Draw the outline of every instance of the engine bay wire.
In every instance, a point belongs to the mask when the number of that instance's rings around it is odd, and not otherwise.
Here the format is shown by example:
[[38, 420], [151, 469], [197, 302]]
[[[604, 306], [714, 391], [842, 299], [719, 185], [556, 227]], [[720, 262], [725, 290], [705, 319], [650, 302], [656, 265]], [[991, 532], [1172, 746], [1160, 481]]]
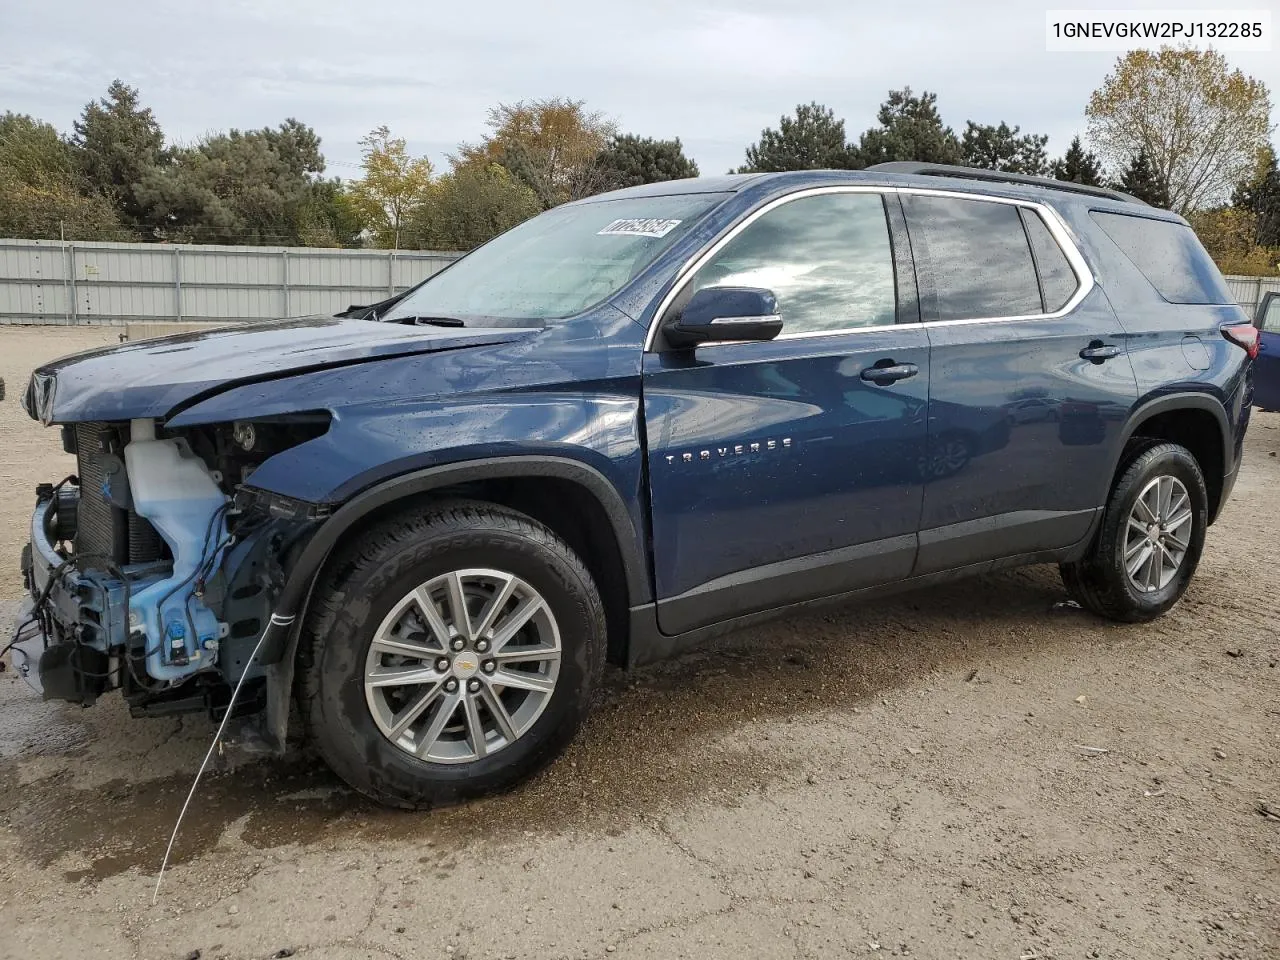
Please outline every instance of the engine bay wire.
[[[33, 605], [29, 617], [15, 628], [14, 637], [0, 649], [0, 658], [9, 652], [12, 647], [18, 643], [23, 630], [32, 623], [39, 623], [44, 626], [40, 619], [41, 613], [54, 584], [68, 565], [72, 563], [72, 559], [64, 559], [51, 573], [48, 581]], [[70, 474], [52, 486], [49, 499], [51, 505], [55, 503], [56, 494], [61, 488], [69, 483], [79, 484], [79, 477], [75, 474]]]
[[0, 648], [0, 657], [8, 652], [19, 640], [22, 630], [33, 623], [38, 623], [44, 627], [40, 617], [55, 582], [59, 579], [66, 567], [72, 564], [72, 559], [66, 559], [53, 569], [44, 587], [33, 605], [29, 616], [15, 630], [14, 638], [2, 648]]
[[[62, 577], [68, 567], [76, 567], [80, 561], [94, 559], [99, 561], [121, 580], [123, 586], [125, 607], [127, 611], [130, 597], [130, 584], [120, 568], [113, 559], [101, 554], [87, 553], [74, 555], [64, 560], [50, 572], [49, 578], [34, 603], [27, 619], [16, 627], [14, 638], [0, 650], [0, 656], [4, 655], [19, 641], [22, 631], [32, 623], [39, 623], [48, 637], [48, 626], [41, 619], [53, 587]], [[98, 679], [110, 679], [111, 673], [99, 674], [86, 671], [73, 663], [72, 669], [82, 676]], [[104, 591], [107, 607], [108, 622], [110, 622], [110, 612], [111, 604], [109, 592]], [[73, 641], [78, 650], [84, 645], [77, 635]]]

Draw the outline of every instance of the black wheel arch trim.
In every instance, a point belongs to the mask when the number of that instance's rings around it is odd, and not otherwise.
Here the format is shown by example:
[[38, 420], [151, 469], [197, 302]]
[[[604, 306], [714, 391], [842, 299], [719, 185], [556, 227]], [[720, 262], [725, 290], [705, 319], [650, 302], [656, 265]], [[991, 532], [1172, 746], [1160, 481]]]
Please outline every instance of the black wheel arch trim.
[[1160, 396], [1142, 403], [1130, 415], [1121, 436], [1120, 451], [1113, 466], [1113, 475], [1123, 455], [1123, 448], [1137, 432], [1142, 423], [1159, 414], [1175, 410], [1191, 408], [1205, 410], [1213, 414], [1219, 425], [1223, 450], [1223, 461], [1224, 475], [1229, 475], [1235, 468], [1232, 430], [1226, 408], [1218, 399], [1208, 393], [1185, 392]]
[[631, 605], [649, 600], [647, 564], [623, 498], [610, 481], [595, 468], [574, 459], [541, 455], [516, 455], [507, 457], [481, 458], [412, 471], [381, 482], [358, 493], [336, 510], [320, 527], [300, 553], [277, 600], [276, 613], [284, 615], [299, 613], [315, 577], [334, 547], [354, 525], [374, 511], [400, 501], [432, 490], [478, 480], [526, 477], [553, 477], [577, 483], [594, 496], [605, 510], [614, 534], [623, 567]]

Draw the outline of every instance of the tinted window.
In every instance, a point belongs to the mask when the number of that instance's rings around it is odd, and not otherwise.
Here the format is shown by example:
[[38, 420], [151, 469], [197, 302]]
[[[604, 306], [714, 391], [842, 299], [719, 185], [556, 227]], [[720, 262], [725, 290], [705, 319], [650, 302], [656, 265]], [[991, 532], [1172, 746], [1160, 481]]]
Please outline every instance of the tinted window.
[[552, 209], [504, 233], [425, 282], [391, 309], [385, 319], [417, 315], [475, 320], [475, 325], [505, 321], [550, 320], [576, 314], [612, 295], [692, 227], [710, 209], [724, 200], [724, 194], [696, 194], [631, 198], [570, 204]]
[[1105, 212], [1093, 211], [1090, 215], [1166, 301], [1175, 303], [1196, 304], [1228, 304], [1233, 302], [1219, 272], [1190, 228], [1179, 223]]
[[1043, 313], [1040, 292], [1027, 238], [1016, 206], [984, 201], [913, 195], [904, 197], [911, 233], [923, 239], [936, 286], [938, 320], [953, 320], [1034, 315]]
[[1078, 282], [1065, 254], [1053, 237], [1040, 215], [1024, 207], [1021, 212], [1034, 255], [1039, 274], [1046, 312], [1055, 312], [1063, 307], [1075, 292]]
[[710, 286], [751, 286], [770, 289], [777, 298], [786, 334], [895, 323], [896, 301], [891, 245], [882, 198], [878, 194], [832, 193], [789, 201], [760, 216], [703, 265], [687, 289], [691, 292]]
[[1261, 328], [1267, 332], [1280, 333], [1280, 296], [1271, 297], [1269, 304], [1262, 317]]

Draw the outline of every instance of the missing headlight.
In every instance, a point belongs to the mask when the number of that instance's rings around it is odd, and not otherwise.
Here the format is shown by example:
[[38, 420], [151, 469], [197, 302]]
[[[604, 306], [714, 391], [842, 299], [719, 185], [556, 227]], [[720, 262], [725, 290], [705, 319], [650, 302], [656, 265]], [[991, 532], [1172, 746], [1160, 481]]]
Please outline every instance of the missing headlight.
[[326, 410], [188, 428], [173, 432], [187, 440], [191, 448], [221, 478], [224, 491], [231, 494], [260, 465], [274, 455], [324, 434], [329, 428], [331, 417]]

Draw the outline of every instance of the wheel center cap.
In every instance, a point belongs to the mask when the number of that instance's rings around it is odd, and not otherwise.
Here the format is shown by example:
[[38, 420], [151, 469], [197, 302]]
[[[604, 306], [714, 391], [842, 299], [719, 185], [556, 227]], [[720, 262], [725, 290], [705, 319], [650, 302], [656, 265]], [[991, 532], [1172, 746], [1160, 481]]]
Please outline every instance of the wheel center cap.
[[452, 672], [454, 676], [460, 679], [468, 679], [475, 675], [480, 669], [480, 661], [478, 656], [470, 652], [465, 652], [460, 654], [454, 659]]

